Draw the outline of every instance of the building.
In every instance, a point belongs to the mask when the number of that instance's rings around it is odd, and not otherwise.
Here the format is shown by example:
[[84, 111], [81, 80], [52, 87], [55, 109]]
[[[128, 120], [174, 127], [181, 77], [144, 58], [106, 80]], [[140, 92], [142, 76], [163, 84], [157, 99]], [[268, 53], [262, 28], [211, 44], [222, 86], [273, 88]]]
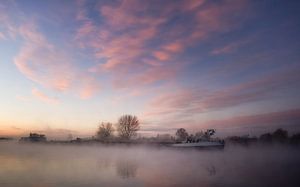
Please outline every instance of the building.
[[20, 141], [25, 142], [46, 142], [47, 140], [46, 136], [42, 134], [32, 133], [30, 133], [29, 137], [21, 137]]

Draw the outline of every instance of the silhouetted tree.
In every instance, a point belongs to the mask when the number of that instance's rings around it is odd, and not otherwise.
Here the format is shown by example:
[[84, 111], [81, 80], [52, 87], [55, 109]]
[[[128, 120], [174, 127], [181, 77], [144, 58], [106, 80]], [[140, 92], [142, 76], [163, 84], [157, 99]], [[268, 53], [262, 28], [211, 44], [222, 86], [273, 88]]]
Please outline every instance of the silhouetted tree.
[[242, 136], [231, 136], [226, 138], [227, 140], [228, 141], [232, 143], [236, 143], [244, 145], [249, 145], [251, 143], [257, 142], [257, 137], [253, 136], [255, 137], [250, 137], [249, 135], [246, 135]]
[[108, 123], [103, 123], [102, 121], [101, 125], [99, 125], [97, 133], [97, 138], [100, 139], [107, 139], [112, 137], [112, 134], [114, 130], [112, 123], [106, 122]]
[[203, 140], [205, 135], [203, 131], [199, 131], [195, 133], [195, 141], [198, 142], [202, 140]]
[[191, 135], [188, 135], [187, 140], [187, 142], [191, 142], [189, 143], [195, 142], [195, 136], [193, 134], [189, 134]]
[[273, 132], [272, 136], [272, 140], [278, 142], [285, 142], [288, 138], [288, 133], [287, 131], [280, 128], [278, 129], [277, 130]]
[[264, 133], [266, 134], [262, 134], [259, 138], [260, 141], [263, 142], [268, 142], [268, 143], [272, 142], [272, 135], [269, 133]]
[[300, 144], [300, 133], [296, 133], [298, 134], [294, 134], [290, 139], [291, 143], [294, 144]]
[[203, 131], [199, 131], [195, 133], [195, 136], [198, 137], [203, 137], [204, 136], [204, 132]]
[[141, 128], [140, 127], [139, 121], [137, 117], [132, 115], [124, 115], [120, 117], [118, 121], [118, 127], [117, 129], [120, 137], [125, 139], [129, 139], [134, 136], [136, 136], [137, 131]]
[[287, 141], [288, 139], [288, 133], [287, 131], [280, 128], [278, 129], [271, 134], [272, 133], [266, 133], [261, 135], [259, 139], [259, 141], [264, 142], [269, 142], [267, 143], [274, 142], [280, 142], [282, 143]]
[[176, 131], [176, 136], [179, 141], [183, 141], [187, 139], [188, 135], [188, 134], [184, 128], [181, 128]]

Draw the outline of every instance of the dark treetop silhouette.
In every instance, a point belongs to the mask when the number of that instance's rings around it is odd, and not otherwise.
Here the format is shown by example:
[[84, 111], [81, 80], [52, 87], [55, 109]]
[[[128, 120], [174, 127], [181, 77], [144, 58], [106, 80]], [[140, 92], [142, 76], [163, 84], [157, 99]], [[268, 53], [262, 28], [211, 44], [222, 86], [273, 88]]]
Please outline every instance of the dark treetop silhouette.
[[120, 137], [124, 139], [129, 139], [134, 136], [136, 136], [136, 132], [140, 129], [140, 125], [139, 121], [137, 117], [132, 115], [124, 115], [119, 118], [117, 126], [117, 130], [119, 134]]
[[97, 138], [100, 140], [105, 140], [109, 139], [113, 137], [113, 130], [114, 132], [113, 124], [109, 122], [106, 123], [102, 122], [101, 125], [99, 125], [97, 133]]

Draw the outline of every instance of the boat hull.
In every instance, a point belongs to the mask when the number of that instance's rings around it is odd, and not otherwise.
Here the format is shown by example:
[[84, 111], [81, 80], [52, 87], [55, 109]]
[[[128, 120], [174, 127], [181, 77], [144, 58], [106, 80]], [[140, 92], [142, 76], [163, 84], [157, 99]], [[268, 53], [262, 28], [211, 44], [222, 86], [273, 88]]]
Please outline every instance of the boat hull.
[[195, 143], [182, 143], [174, 144], [170, 145], [173, 147], [184, 148], [224, 148], [225, 144], [222, 142], [197, 142]]

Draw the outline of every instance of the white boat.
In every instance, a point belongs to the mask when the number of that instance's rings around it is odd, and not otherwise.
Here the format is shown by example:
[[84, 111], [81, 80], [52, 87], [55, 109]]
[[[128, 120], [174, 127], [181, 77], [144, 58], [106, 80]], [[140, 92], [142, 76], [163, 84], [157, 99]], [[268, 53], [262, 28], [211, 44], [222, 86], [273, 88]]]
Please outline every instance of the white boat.
[[192, 148], [219, 148], [223, 148], [225, 145], [226, 144], [222, 141], [199, 141], [201, 142], [187, 143], [178, 143], [170, 145], [173, 147]]
[[[187, 133], [184, 141], [180, 143], [171, 144], [172, 147], [189, 148], [224, 148], [225, 144], [225, 142], [226, 141], [214, 138], [211, 138], [211, 136], [215, 134], [216, 130], [212, 129], [209, 129], [205, 132], [201, 132], [195, 135], [187, 135]], [[185, 138], [180, 138], [183, 139]]]

